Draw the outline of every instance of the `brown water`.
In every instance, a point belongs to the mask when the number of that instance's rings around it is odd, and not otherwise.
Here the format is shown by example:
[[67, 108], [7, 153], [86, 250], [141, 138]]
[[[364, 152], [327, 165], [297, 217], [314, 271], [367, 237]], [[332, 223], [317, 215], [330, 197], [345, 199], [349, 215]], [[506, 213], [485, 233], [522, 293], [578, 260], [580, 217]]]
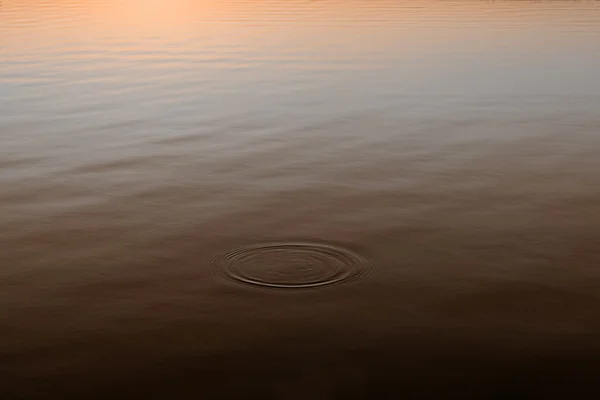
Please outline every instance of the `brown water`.
[[0, 8], [0, 399], [222, 398], [226, 399], [519, 398], [581, 398], [581, 392], [597, 390], [600, 360], [600, 2], [591, 1], [209, 0], [2, 0]]

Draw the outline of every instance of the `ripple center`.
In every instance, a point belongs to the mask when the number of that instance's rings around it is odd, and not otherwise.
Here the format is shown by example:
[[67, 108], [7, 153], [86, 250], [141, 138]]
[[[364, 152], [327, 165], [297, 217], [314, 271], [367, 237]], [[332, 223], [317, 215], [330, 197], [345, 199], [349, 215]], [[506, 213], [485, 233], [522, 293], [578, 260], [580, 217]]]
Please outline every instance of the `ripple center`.
[[350, 250], [331, 245], [303, 242], [288, 242], [284, 243], [274, 243], [258, 244], [235, 249], [218, 255], [212, 258], [214, 266], [218, 268], [218, 273], [235, 282], [251, 285], [275, 288], [311, 288], [339, 283], [358, 277], [365, 271], [366, 259]]

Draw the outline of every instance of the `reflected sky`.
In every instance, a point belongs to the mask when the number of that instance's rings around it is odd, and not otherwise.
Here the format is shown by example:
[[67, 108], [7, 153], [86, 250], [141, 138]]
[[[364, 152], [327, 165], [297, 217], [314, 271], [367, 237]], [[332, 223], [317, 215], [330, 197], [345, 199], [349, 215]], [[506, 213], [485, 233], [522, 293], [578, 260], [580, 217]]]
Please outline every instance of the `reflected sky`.
[[2, 2], [0, 25], [0, 81], [5, 92], [4, 107], [11, 116], [23, 109], [23, 100], [31, 110], [59, 112], [59, 100], [91, 107], [123, 101], [169, 104], [252, 108], [261, 103], [265, 109], [290, 111], [301, 107], [347, 107], [352, 100], [357, 108], [384, 104], [393, 97], [393, 108], [407, 96], [430, 96], [438, 101], [446, 96], [477, 103], [484, 97], [509, 102], [516, 96], [600, 96], [600, 80], [594, 78], [600, 68], [600, 2], [592, 1], [405, 1], [385, 0], [255, 1], [241, 0], [209, 1], [110, 0], [11, 0]]

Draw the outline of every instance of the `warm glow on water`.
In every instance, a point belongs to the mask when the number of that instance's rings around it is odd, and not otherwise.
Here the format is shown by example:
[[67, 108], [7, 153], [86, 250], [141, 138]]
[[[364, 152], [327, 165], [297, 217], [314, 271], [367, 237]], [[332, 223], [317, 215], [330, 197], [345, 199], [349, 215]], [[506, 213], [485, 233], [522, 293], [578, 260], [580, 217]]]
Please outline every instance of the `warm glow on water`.
[[600, 5], [599, 1], [201, 0], [2, 0], [0, 7], [0, 399], [383, 399], [596, 398], [600, 299]]

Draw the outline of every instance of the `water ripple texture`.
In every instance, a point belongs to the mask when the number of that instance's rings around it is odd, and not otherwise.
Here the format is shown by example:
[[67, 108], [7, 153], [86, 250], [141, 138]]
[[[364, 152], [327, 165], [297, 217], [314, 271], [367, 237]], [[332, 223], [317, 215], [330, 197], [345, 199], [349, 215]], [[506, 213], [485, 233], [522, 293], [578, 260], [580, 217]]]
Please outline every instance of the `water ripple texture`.
[[288, 242], [284, 243], [275, 243], [257, 244], [235, 249], [212, 257], [211, 263], [216, 273], [239, 283], [264, 287], [288, 289], [303, 288], [312, 288], [345, 282], [362, 277], [370, 270], [371, 266], [367, 258], [346, 249], [332, 245], [304, 242]]

